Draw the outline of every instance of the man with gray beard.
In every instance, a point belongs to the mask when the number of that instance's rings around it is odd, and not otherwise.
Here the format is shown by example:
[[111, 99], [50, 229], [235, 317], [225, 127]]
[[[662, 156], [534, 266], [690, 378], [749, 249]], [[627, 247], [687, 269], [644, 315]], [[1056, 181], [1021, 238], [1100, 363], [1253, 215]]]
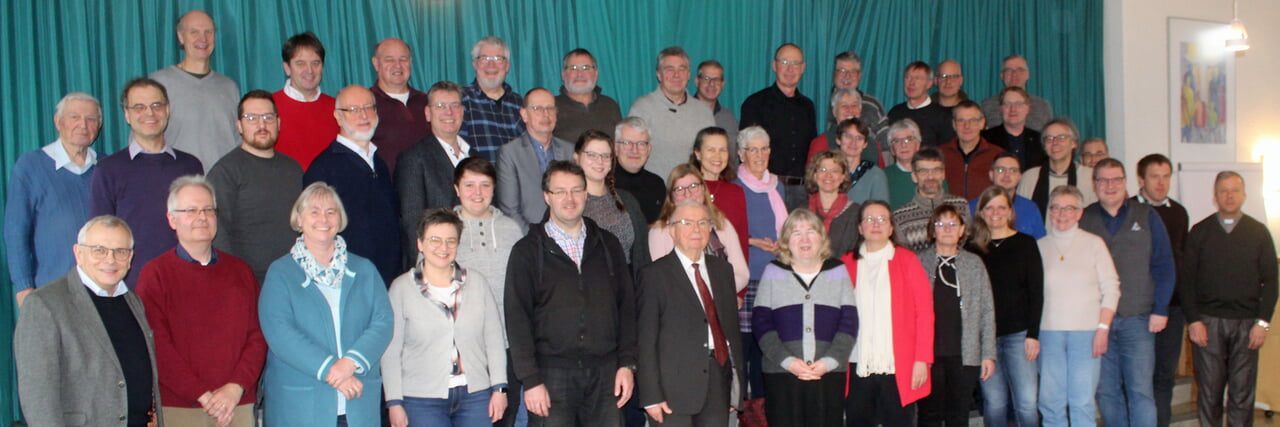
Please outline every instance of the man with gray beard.
[[619, 106], [614, 99], [601, 93], [602, 89], [597, 86], [599, 72], [596, 58], [586, 49], [579, 48], [571, 51], [564, 56], [561, 74], [563, 82], [560, 92], [555, 98], [555, 104], [557, 108], [557, 124], [553, 133], [555, 137], [571, 142], [576, 141], [581, 134], [589, 129], [599, 130], [614, 137], [614, 125], [622, 119]]
[[496, 164], [498, 149], [507, 142], [518, 137], [525, 132], [525, 125], [520, 114], [524, 101], [521, 95], [505, 82], [511, 63], [511, 51], [509, 46], [501, 37], [487, 36], [476, 42], [470, 52], [476, 77], [474, 81], [463, 88], [464, 123], [458, 135], [472, 143], [477, 153]]

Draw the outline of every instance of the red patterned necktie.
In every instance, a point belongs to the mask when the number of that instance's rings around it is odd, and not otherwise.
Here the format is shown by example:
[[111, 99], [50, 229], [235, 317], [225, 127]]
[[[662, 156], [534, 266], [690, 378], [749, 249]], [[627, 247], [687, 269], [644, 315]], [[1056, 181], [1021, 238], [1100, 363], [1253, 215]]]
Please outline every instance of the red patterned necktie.
[[694, 270], [695, 279], [701, 301], [711, 330], [712, 338], [715, 343], [713, 354], [718, 363], [722, 366], [726, 364], [729, 358], [728, 349], [728, 345], [722, 330], [715, 305], [708, 287], [701, 276], [698, 263], [693, 263], [692, 266]]

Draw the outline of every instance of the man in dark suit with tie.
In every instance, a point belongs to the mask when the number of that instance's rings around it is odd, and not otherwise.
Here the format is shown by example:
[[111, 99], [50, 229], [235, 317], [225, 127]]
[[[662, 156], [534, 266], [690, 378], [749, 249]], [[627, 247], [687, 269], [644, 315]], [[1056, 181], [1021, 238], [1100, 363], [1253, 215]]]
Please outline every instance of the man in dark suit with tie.
[[704, 254], [715, 222], [706, 206], [691, 200], [678, 206], [669, 227], [676, 250], [656, 261], [641, 271], [638, 292], [639, 325], [638, 390], [641, 405], [655, 423], [679, 426], [727, 426], [731, 407], [739, 407], [742, 401], [742, 345], [737, 323], [736, 302], [732, 268], [726, 260]]

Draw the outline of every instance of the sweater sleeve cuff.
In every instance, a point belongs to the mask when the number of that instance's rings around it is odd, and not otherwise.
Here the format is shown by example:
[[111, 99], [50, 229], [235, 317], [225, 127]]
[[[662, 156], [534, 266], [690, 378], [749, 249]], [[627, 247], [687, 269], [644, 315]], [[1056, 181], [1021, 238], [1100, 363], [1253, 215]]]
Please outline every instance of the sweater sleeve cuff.
[[363, 354], [353, 348], [346, 353], [345, 357], [354, 361], [356, 367], [355, 372], [357, 374], [364, 374], [370, 365], [369, 361], [365, 358]]
[[399, 399], [394, 399], [392, 400], [388, 400], [385, 406], [389, 408], [395, 406], [402, 406], [403, 404], [403, 400]]
[[839, 362], [835, 359], [831, 357], [824, 357], [818, 361], [825, 364], [828, 372], [832, 372], [836, 370], [839, 366]]
[[790, 356], [785, 358], [781, 361], [780, 366], [784, 371], [788, 371], [788, 368], [792, 361], [797, 360], [797, 358], [793, 356]]
[[329, 369], [336, 360], [335, 356], [331, 355], [324, 359], [319, 367], [316, 372], [316, 379], [319, 381], [323, 381]]

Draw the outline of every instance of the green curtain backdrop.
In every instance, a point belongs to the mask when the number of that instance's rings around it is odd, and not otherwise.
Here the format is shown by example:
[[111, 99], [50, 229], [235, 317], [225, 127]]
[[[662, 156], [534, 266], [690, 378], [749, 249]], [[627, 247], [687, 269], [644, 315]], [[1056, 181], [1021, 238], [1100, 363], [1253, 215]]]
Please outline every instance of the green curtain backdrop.
[[[213, 68], [239, 82], [241, 89], [278, 90], [284, 82], [280, 54], [281, 43], [292, 34], [313, 30], [325, 44], [327, 53], [323, 90], [332, 95], [345, 84], [371, 85], [376, 77], [370, 63], [373, 45], [384, 37], [401, 37], [413, 48], [412, 85], [421, 89], [442, 78], [468, 84], [474, 77], [468, 57], [472, 42], [489, 34], [504, 38], [512, 47], [510, 82], [521, 93], [536, 86], [558, 89], [561, 55], [578, 46], [594, 52], [600, 64], [600, 86], [625, 108], [637, 97], [655, 89], [655, 54], [666, 45], [682, 45], [695, 63], [715, 58], [725, 66], [727, 83], [721, 102], [736, 111], [746, 96], [771, 84], [770, 58], [777, 45], [789, 41], [803, 48], [808, 66], [799, 90], [817, 103], [820, 117], [826, 118], [833, 56], [850, 49], [864, 58], [862, 88], [889, 106], [903, 101], [901, 73], [906, 64], [917, 59], [934, 64], [948, 58], [962, 63], [966, 92], [979, 101], [998, 90], [1001, 59], [1012, 52], [1027, 56], [1032, 75], [1028, 89], [1052, 103], [1057, 113], [1073, 116], [1084, 135], [1103, 135], [1102, 0], [912, 0], [890, 1], [862, 0], [306, 0], [13, 0], [0, 3], [0, 101], [0, 184], [7, 188], [8, 173], [17, 157], [57, 138], [52, 122], [53, 106], [66, 91], [86, 91], [104, 101], [104, 126], [95, 147], [108, 154], [124, 147], [127, 130], [117, 101], [124, 82], [179, 61], [181, 52], [173, 33], [177, 16], [191, 9], [209, 11], [219, 28]], [[0, 354], [11, 355], [11, 334], [15, 315], [6, 267], [0, 268]], [[11, 356], [0, 362], [0, 425], [7, 425], [18, 413]]]

